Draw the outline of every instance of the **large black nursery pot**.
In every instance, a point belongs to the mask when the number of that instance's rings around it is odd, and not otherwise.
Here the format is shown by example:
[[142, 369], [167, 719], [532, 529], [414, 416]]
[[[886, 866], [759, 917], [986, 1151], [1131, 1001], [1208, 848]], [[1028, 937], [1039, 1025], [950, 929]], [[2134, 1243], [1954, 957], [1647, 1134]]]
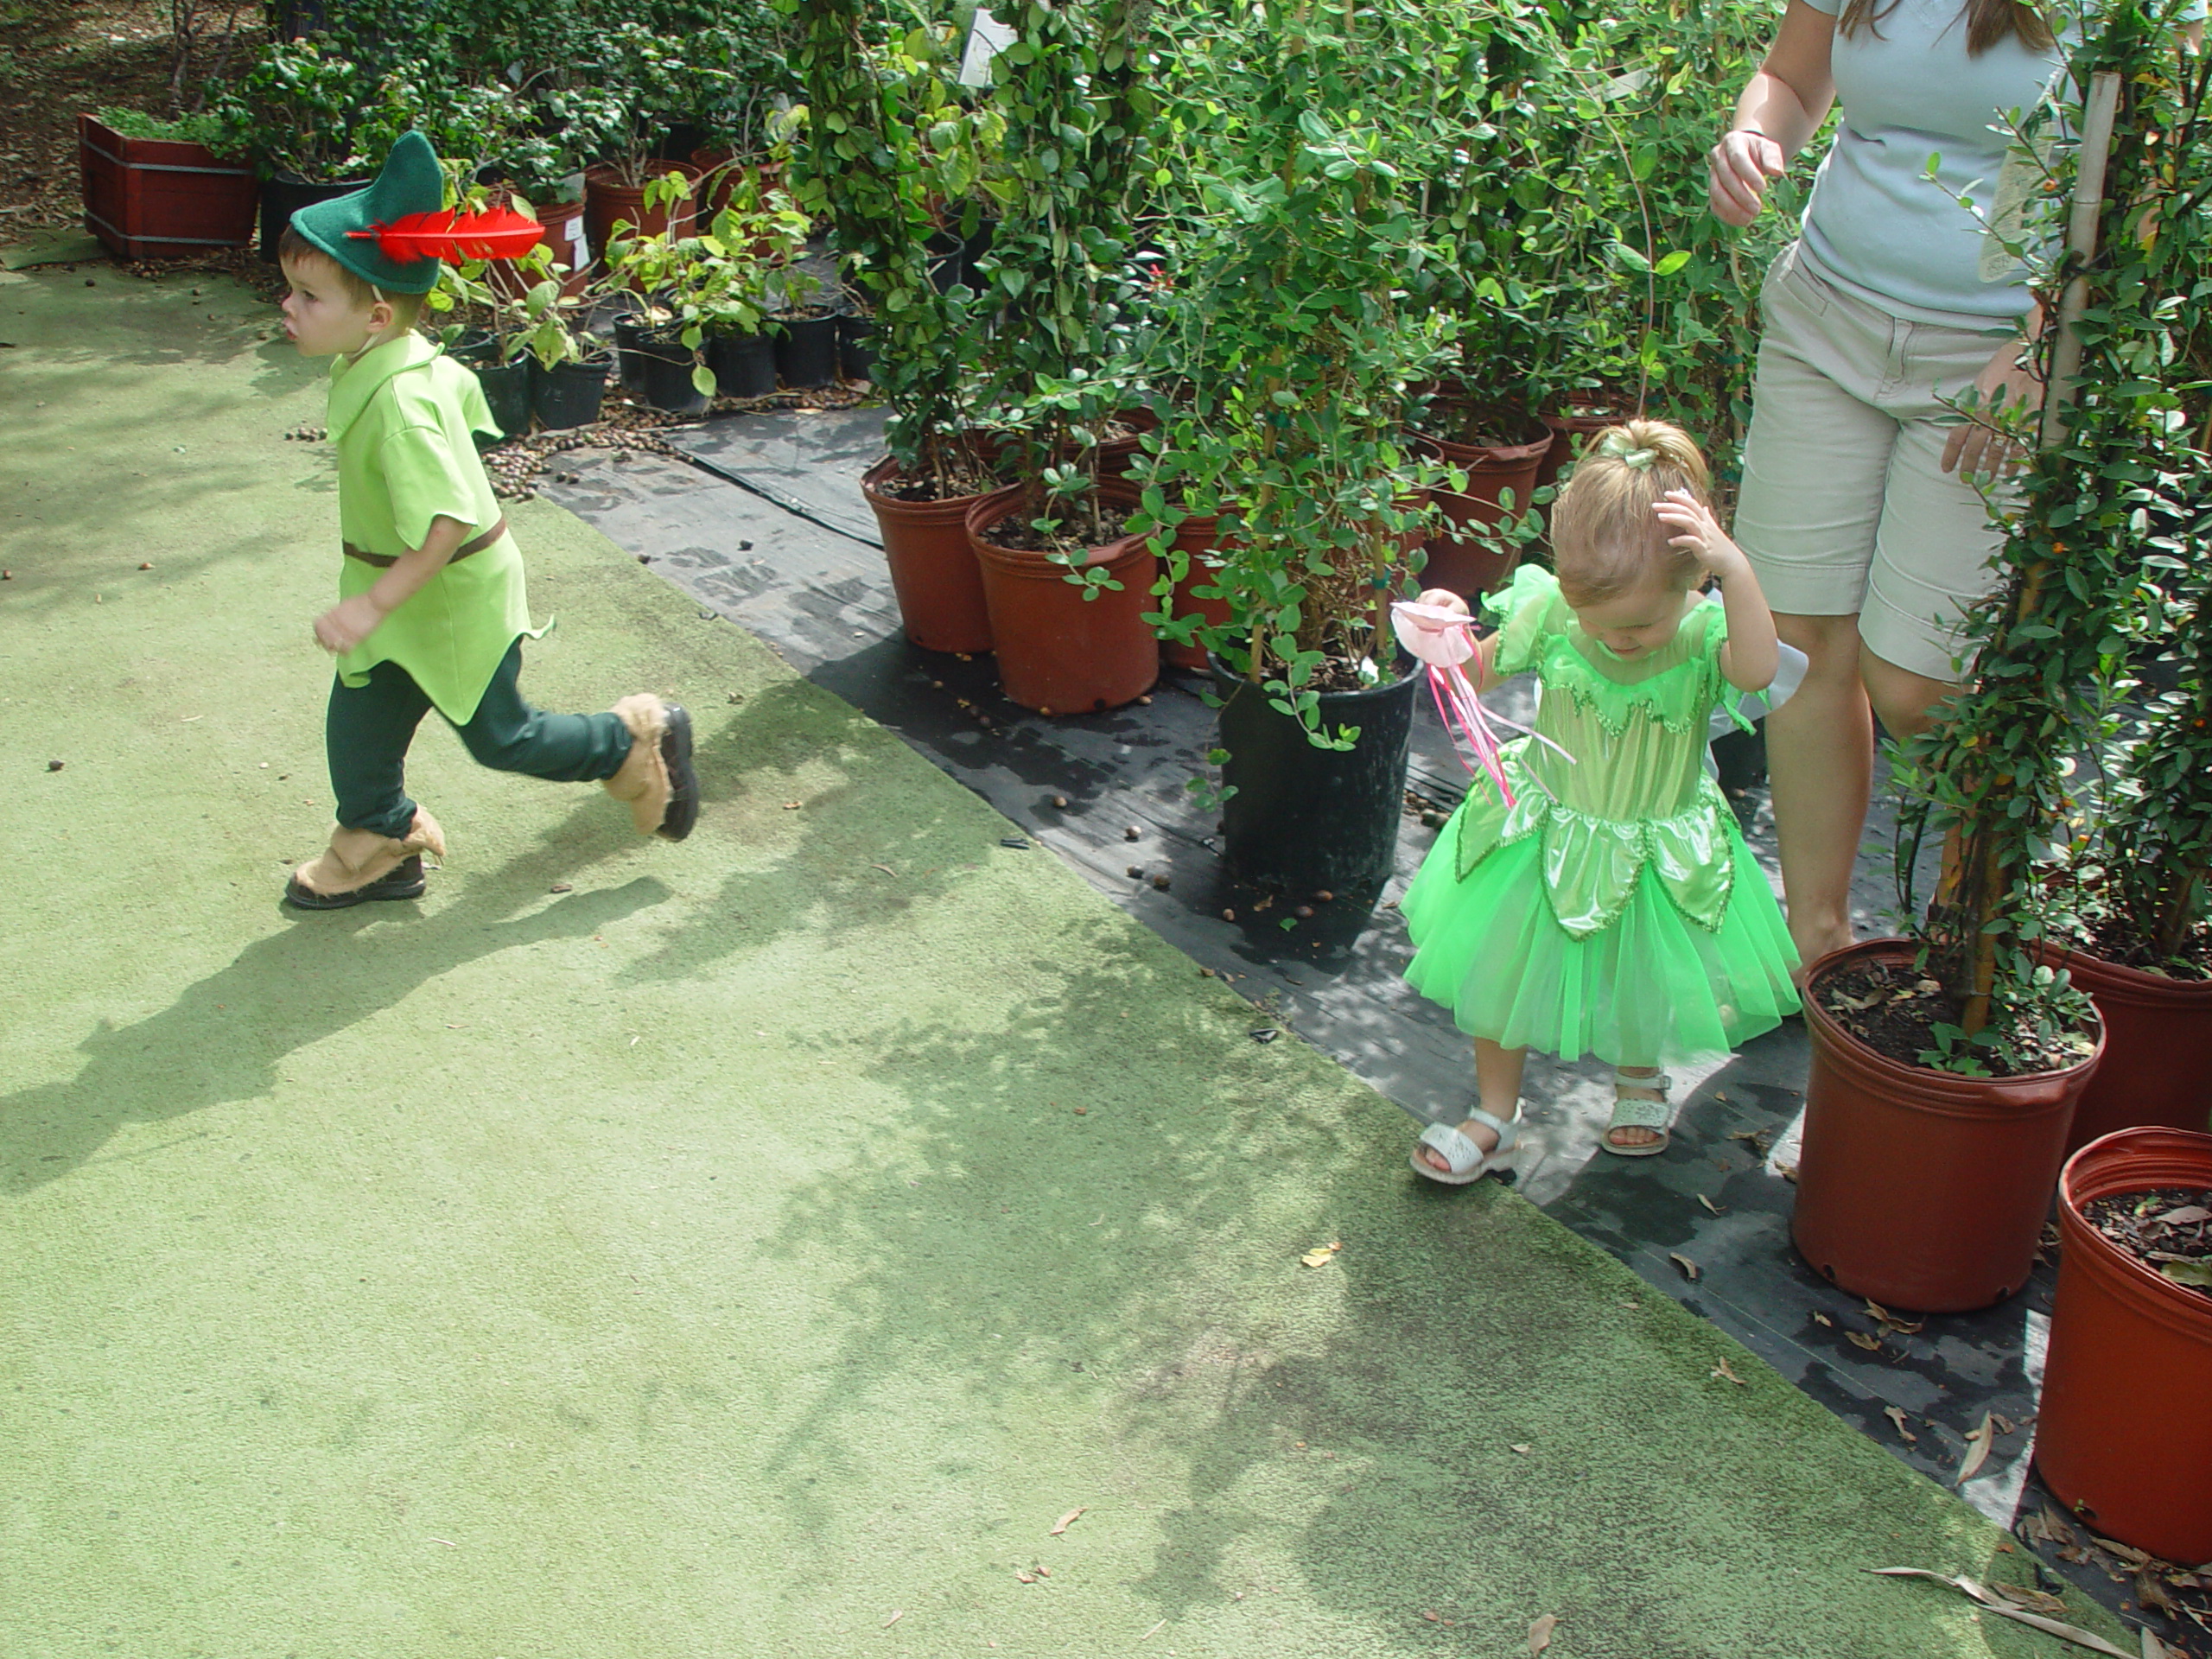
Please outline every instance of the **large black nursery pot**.
[[1236, 878], [1271, 891], [1305, 894], [1324, 890], [1373, 899], [1395, 867], [1419, 672], [1361, 691], [1322, 693], [1319, 715], [1325, 728], [1357, 725], [1361, 732], [1352, 749], [1341, 751], [1313, 746], [1299, 720], [1275, 710], [1262, 688], [1236, 674], [1217, 655], [1210, 660], [1217, 693], [1224, 699], [1218, 719], [1220, 746], [1228, 752], [1222, 779], [1230, 793], [1224, 804], [1224, 861]]
[[837, 379], [838, 321], [835, 314], [825, 311], [816, 316], [786, 315], [779, 319], [781, 331], [774, 337], [773, 348], [777, 372], [785, 388], [810, 389], [830, 385]]
[[709, 334], [705, 344], [706, 364], [715, 378], [719, 395], [728, 397], [753, 398], [772, 395], [777, 389], [776, 342], [766, 333], [746, 334], [732, 332]]
[[681, 330], [672, 327], [665, 330], [640, 334], [636, 350], [641, 366], [641, 391], [647, 403], [655, 409], [680, 415], [704, 413], [711, 401], [709, 395], [698, 390], [692, 377], [696, 360], [691, 349], [682, 343]]
[[280, 242], [295, 213], [308, 206], [365, 188], [372, 181], [366, 179], [322, 184], [280, 169], [261, 183], [259, 202], [259, 258], [265, 264], [278, 264]]
[[486, 359], [470, 365], [483, 391], [494, 421], [507, 437], [520, 437], [529, 433], [534, 408], [531, 359], [524, 356], [505, 365]]
[[838, 365], [841, 377], [849, 380], [871, 381], [874, 378], [877, 324], [874, 318], [847, 313], [837, 317]]
[[550, 430], [564, 429], [591, 424], [600, 418], [607, 382], [613, 363], [611, 355], [604, 353], [578, 361], [564, 362], [547, 370], [532, 363], [531, 391], [533, 410], [539, 425]]

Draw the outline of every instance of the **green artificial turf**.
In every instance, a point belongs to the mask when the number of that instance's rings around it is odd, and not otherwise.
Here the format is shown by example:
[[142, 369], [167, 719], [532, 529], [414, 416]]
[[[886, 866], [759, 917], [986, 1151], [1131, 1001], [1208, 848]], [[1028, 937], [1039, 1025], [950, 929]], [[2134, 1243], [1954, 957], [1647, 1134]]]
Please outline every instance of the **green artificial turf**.
[[706, 811], [689, 843], [640, 841], [601, 791], [480, 772], [433, 718], [413, 776], [453, 848], [424, 902], [303, 917], [278, 906], [287, 862], [315, 853], [327, 827], [319, 717], [328, 671], [308, 631], [334, 586], [334, 503], [326, 450], [283, 434], [321, 416], [320, 384], [238, 289], [99, 273], [0, 276], [11, 441], [0, 452], [0, 742], [7, 847], [0, 1110], [0, 1654], [173, 1659], [664, 1659], [765, 1655], [1516, 1656], [1550, 1614], [1554, 1659], [1904, 1659], [2070, 1652], [1933, 1586], [1866, 1576], [1892, 1563], [2022, 1577], [1999, 1531], [1835, 1421], [1725, 1338], [1495, 1184], [1452, 1195], [1410, 1176], [1404, 1116], [1298, 1041], [1255, 1042], [1255, 1011], [1106, 902], [908, 749], [545, 503], [512, 513], [551, 635], [529, 650], [524, 686], [548, 707], [593, 709], [645, 687], [683, 698], [699, 717]]

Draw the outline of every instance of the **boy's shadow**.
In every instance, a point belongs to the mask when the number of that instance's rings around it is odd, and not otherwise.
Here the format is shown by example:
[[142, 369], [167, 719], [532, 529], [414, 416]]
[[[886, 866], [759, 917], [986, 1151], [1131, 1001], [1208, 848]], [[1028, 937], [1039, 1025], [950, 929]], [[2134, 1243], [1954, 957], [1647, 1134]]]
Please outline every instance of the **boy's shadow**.
[[[660, 880], [642, 876], [614, 889], [577, 893], [524, 915], [514, 912], [546, 891], [547, 855], [543, 850], [516, 860], [435, 912], [380, 903], [318, 917], [292, 914], [292, 925], [250, 945], [223, 969], [188, 988], [168, 1008], [120, 1028], [104, 1020], [79, 1046], [89, 1058], [76, 1077], [0, 1096], [0, 1192], [22, 1193], [75, 1169], [125, 1122], [168, 1120], [213, 1104], [257, 1097], [274, 1088], [282, 1058], [397, 1003], [414, 989], [455, 968], [491, 953], [550, 939], [584, 937], [671, 896]], [[395, 1079], [364, 1077], [364, 1090], [391, 1087]]]

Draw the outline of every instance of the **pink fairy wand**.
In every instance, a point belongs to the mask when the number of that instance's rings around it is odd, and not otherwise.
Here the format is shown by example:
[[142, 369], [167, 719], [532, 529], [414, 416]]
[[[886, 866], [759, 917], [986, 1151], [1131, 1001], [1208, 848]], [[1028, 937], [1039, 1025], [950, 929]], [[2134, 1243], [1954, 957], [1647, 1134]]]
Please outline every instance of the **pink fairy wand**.
[[[1470, 631], [1474, 619], [1456, 611], [1414, 601], [1395, 601], [1392, 607], [1393, 627], [1402, 647], [1427, 665], [1430, 689], [1445, 726], [1472, 755], [1509, 808], [1516, 804], [1502, 762], [1502, 745], [1494, 728], [1499, 727], [1529, 735], [1572, 762], [1573, 757], [1532, 729], [1484, 709], [1462, 666], [1476, 656], [1476, 644]], [[1461, 754], [1462, 765], [1474, 776], [1478, 767]]]

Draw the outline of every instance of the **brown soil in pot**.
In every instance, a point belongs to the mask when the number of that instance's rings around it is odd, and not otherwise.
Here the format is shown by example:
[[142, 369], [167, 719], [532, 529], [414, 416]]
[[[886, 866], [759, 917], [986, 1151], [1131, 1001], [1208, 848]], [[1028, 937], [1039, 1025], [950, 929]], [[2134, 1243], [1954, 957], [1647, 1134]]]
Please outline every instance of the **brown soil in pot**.
[[1087, 500], [1071, 521], [1048, 537], [1039, 533], [1033, 521], [1045, 514], [1028, 505], [1015, 511], [978, 533], [991, 544], [1013, 550], [1073, 556], [1118, 541], [1128, 533], [1127, 524], [1134, 509], [1111, 505], [1102, 514]]
[[[1859, 1041], [1891, 1062], [1908, 1066], [1923, 1065], [1922, 1055], [1937, 1047], [1933, 1026], [1958, 1024], [1962, 1009], [1958, 1000], [1945, 995], [1937, 982], [1917, 972], [1910, 963], [1859, 963], [1822, 977], [1811, 989], [1830, 1017]], [[1997, 1050], [1978, 1050], [1979, 1057], [1992, 1076], [2005, 1077], [2060, 1070], [2082, 1062], [2088, 1049], [2075, 1042], [2043, 1040], [2025, 1024], [2012, 1034], [2011, 1047], [2031, 1058], [2026, 1068], [2009, 1067]]]
[[2212, 1189], [2161, 1188], [2097, 1198], [2082, 1207], [2083, 1218], [2115, 1245], [2172, 1281], [2212, 1302]]
[[2138, 931], [2120, 918], [2107, 917], [2092, 924], [2082, 943], [2089, 953], [2108, 963], [2187, 982], [2212, 980], [2212, 925], [2201, 925], [2184, 940], [2179, 959], [2162, 957]]

